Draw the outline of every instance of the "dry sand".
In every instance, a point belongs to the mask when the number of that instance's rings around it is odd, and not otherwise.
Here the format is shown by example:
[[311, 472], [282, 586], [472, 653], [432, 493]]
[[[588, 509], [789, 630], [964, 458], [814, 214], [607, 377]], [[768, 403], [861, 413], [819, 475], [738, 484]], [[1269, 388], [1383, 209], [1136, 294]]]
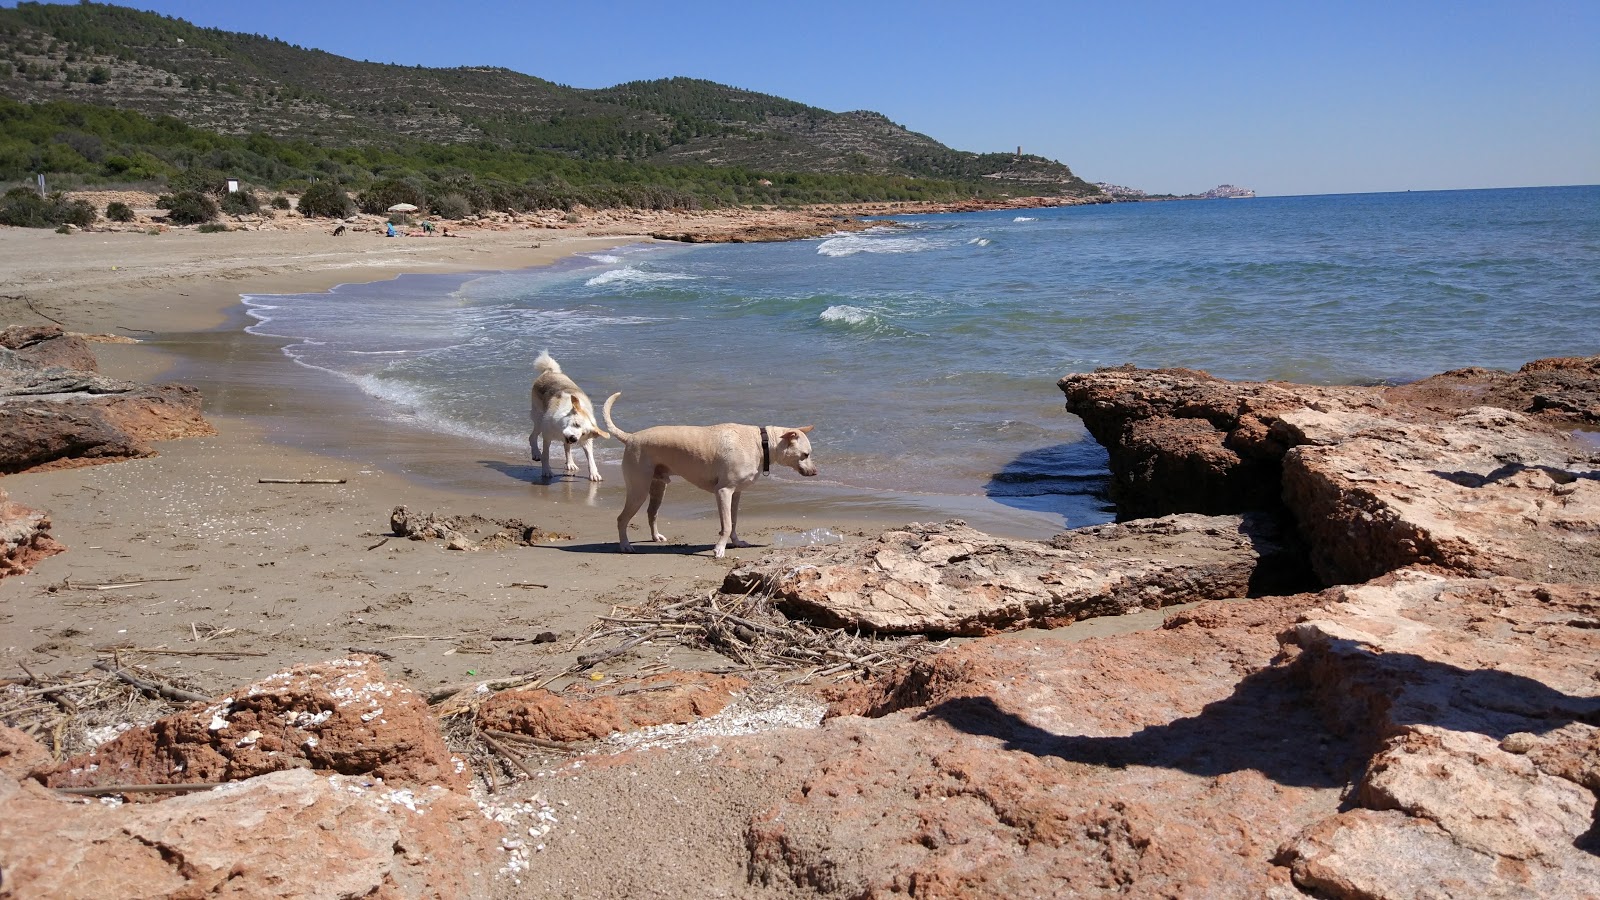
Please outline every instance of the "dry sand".
[[[527, 458], [484, 459], [483, 450], [433, 435], [403, 432], [359, 418], [357, 400], [283, 358], [273, 340], [244, 335], [240, 293], [301, 292], [415, 272], [483, 271], [544, 265], [571, 253], [649, 239], [614, 220], [588, 229], [459, 229], [463, 237], [387, 239], [371, 232], [330, 236], [327, 226], [204, 235], [189, 231], [62, 234], [0, 227], [0, 324], [60, 323], [71, 332], [130, 334], [144, 343], [95, 345], [105, 373], [134, 380], [181, 380], [201, 388], [217, 436], [163, 443], [154, 459], [0, 478], [13, 500], [48, 512], [68, 552], [44, 561], [31, 575], [0, 582], [0, 669], [79, 673], [117, 648], [146, 648], [164, 653], [117, 652], [120, 660], [155, 667], [201, 690], [219, 693], [297, 663], [325, 660], [359, 648], [389, 655], [389, 671], [425, 691], [447, 683], [564, 669], [575, 653], [569, 642], [603, 614], [657, 592], [710, 591], [737, 557], [710, 558], [716, 527], [712, 497], [682, 486], [667, 497], [664, 531], [685, 543], [643, 544], [634, 556], [615, 553], [615, 516], [622, 492], [614, 468], [604, 484], [566, 478], [545, 486]], [[447, 550], [438, 542], [385, 539], [392, 507], [516, 520], [568, 537], [537, 546], [468, 552]], [[836, 522], [805, 506], [804, 485], [780, 477], [760, 486], [740, 529], [754, 542], [823, 525], [848, 534], [895, 522], [893, 510], [855, 510]], [[636, 661], [695, 668], [727, 661], [665, 646]], [[262, 478], [346, 478], [345, 484], [260, 484]], [[515, 643], [551, 630], [565, 639], [557, 644]]]

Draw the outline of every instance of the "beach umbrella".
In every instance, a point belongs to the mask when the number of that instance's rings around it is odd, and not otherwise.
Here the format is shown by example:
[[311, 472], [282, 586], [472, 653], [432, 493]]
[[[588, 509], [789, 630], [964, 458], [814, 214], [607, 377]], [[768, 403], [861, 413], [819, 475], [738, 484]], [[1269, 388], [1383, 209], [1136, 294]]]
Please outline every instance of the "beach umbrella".
[[420, 208], [415, 205], [401, 202], [388, 207], [387, 212], [402, 212], [406, 213], [415, 212]]

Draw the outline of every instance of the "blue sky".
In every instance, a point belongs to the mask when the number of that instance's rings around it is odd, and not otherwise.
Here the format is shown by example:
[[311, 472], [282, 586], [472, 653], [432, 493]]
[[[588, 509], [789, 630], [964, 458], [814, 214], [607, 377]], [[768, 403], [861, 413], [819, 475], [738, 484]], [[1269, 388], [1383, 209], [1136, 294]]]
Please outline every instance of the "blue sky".
[[1514, 2], [1125, 2], [1121, 3], [856, 0], [796, 2], [487, 2], [447, 0], [217, 2], [213, 0], [140, 0], [126, 4], [229, 30], [260, 33], [358, 59], [430, 66], [496, 65], [577, 87], [600, 87], [636, 79], [690, 75], [835, 110], [870, 109], [960, 150], [1026, 150], [1068, 163], [1079, 176], [1160, 192], [1189, 193], [1227, 182], [1275, 195], [1600, 183], [1600, 0], [1518, 0]]

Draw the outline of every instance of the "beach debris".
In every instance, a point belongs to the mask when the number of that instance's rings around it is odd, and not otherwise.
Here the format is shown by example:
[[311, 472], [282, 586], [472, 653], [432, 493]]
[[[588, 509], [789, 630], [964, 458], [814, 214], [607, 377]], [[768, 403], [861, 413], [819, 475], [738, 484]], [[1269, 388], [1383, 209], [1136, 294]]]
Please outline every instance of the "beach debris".
[[480, 515], [448, 516], [430, 512], [413, 512], [403, 505], [393, 508], [390, 517], [390, 528], [394, 536], [407, 537], [413, 540], [441, 540], [449, 550], [497, 550], [512, 546], [530, 546], [555, 540], [570, 540], [571, 535], [543, 530], [517, 519], [489, 519]]
[[825, 627], [784, 616], [768, 597], [751, 594], [725, 594], [713, 591], [688, 597], [656, 597], [637, 607], [621, 608], [612, 615], [599, 617], [587, 635], [574, 643], [574, 648], [609, 640], [618, 642], [604, 650], [580, 655], [568, 670], [546, 681], [572, 675], [656, 641], [666, 640], [697, 649], [710, 650], [734, 661], [743, 676], [765, 682], [803, 683], [820, 678], [844, 678], [867, 674], [912, 661], [945, 645], [921, 634], [905, 635], [880, 634], [854, 629]]
[[258, 478], [258, 483], [265, 484], [343, 484], [347, 483], [347, 479], [343, 478]]

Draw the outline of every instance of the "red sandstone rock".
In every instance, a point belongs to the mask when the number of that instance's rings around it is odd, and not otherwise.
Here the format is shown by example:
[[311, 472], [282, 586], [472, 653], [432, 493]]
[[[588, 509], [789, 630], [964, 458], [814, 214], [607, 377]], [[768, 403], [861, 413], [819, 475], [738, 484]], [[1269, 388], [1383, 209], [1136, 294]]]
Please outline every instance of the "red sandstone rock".
[[149, 386], [120, 381], [82, 371], [31, 366], [12, 351], [0, 350], [0, 474], [87, 464], [153, 455], [149, 442], [216, 433], [201, 415], [201, 396], [195, 388], [175, 384]]
[[87, 340], [75, 335], [67, 335], [60, 326], [53, 325], [40, 326], [12, 326], [0, 330], [0, 347], [16, 352], [19, 358], [36, 367], [53, 367], [93, 372], [98, 371], [98, 363]]
[[54, 794], [36, 783], [0, 778], [0, 858], [4, 864], [2, 896], [93, 900], [140, 897], [367, 898], [386, 900], [475, 898], [487, 896], [496, 871], [500, 831], [469, 798], [438, 786], [399, 788], [366, 778], [324, 777], [304, 770], [273, 773], [219, 789], [144, 804], [116, 805]]
[[96, 750], [64, 762], [46, 774], [43, 781], [51, 787], [225, 782], [293, 768], [378, 777], [390, 783], [438, 785], [462, 792], [470, 779], [463, 764], [450, 754], [423, 697], [401, 683], [387, 681], [380, 667], [367, 656], [300, 667], [269, 677], [215, 703], [162, 718], [152, 725], [128, 730]]
[[36, 769], [48, 766], [52, 762], [49, 750], [27, 734], [15, 728], [0, 724], [0, 781], [23, 778]]
[[40, 560], [64, 551], [66, 548], [50, 535], [51, 522], [48, 515], [9, 501], [4, 490], [0, 488], [0, 579], [10, 576], [26, 574]]
[[491, 696], [479, 709], [476, 722], [482, 728], [525, 734], [543, 739], [566, 742], [604, 738], [613, 734], [661, 724], [683, 724], [720, 712], [748, 682], [741, 678], [693, 672], [669, 672], [646, 677], [637, 685], [644, 690], [622, 695], [600, 695], [578, 687], [559, 695], [543, 689], [504, 691]]

